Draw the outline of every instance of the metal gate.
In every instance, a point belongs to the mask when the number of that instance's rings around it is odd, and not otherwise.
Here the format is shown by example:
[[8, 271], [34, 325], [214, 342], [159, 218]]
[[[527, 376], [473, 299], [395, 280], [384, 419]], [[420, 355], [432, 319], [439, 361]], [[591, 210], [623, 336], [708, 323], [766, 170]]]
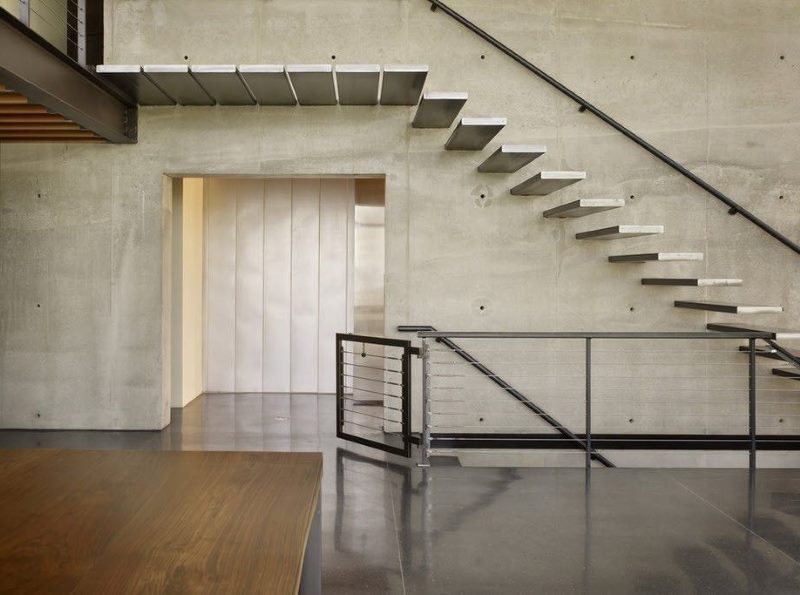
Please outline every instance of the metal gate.
[[411, 341], [349, 334], [336, 334], [336, 340], [337, 402], [336, 413], [337, 437], [386, 452], [406, 457], [411, 454], [411, 355], [418, 353], [418, 349], [411, 346]]

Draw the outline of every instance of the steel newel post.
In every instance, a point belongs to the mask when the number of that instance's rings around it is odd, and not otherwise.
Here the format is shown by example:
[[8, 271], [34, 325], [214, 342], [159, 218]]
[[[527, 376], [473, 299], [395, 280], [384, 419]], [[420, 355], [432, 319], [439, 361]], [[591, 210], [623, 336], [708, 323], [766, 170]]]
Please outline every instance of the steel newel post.
[[421, 456], [418, 466], [423, 467], [430, 467], [431, 432], [431, 398], [430, 375], [430, 357], [429, 344], [427, 339], [423, 338], [421, 347], [422, 367], [422, 438], [420, 446]]
[[29, 0], [19, 0], [19, 19], [25, 26], [30, 26], [30, 5]]
[[750, 453], [749, 456], [749, 468], [754, 471], [756, 467], [757, 437], [756, 428], [756, 339], [750, 337], [749, 342], [749, 426]]
[[342, 438], [343, 419], [344, 381], [343, 351], [344, 347], [343, 341], [340, 334], [336, 333], [336, 434], [338, 438]]
[[585, 423], [586, 445], [586, 468], [590, 470], [592, 459], [591, 419], [591, 338], [586, 338], [585, 343], [585, 380], [586, 384], [585, 391]]
[[77, 15], [76, 19], [77, 23], [77, 62], [83, 66], [86, 66], [86, 0], [77, 0]]

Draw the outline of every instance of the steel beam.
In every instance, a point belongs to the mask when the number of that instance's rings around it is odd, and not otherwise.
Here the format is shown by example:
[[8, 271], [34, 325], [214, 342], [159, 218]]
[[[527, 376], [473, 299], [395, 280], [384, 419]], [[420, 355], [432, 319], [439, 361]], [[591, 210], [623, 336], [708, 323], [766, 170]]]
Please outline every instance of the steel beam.
[[[6, 87], [24, 95], [34, 104], [43, 106], [48, 111], [59, 114], [111, 142], [120, 143], [136, 142], [137, 109], [135, 103], [94, 74], [82, 68], [6, 12], [0, 10], [0, 82]], [[19, 113], [38, 113], [32, 110], [24, 110]]]

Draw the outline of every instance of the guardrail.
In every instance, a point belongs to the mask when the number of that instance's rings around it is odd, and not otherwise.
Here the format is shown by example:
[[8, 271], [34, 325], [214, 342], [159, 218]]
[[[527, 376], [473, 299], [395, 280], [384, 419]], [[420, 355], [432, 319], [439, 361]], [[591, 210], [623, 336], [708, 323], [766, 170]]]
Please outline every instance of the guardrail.
[[[602, 450], [748, 450], [748, 465], [755, 469], [757, 450], [795, 450], [800, 448], [800, 393], [793, 382], [766, 374], [759, 379], [756, 342], [771, 338], [768, 333], [564, 332], [542, 333], [514, 332], [444, 332], [425, 330], [417, 333], [422, 340], [423, 376], [423, 425], [421, 445], [422, 465], [428, 464], [432, 451], [447, 449], [548, 449], [563, 460], [579, 455], [587, 468]], [[500, 377], [560, 422], [557, 428], [540, 415], [533, 415], [519, 400], [509, 397], [509, 389], [494, 381]], [[465, 360], [459, 351], [469, 352], [473, 361]], [[742, 341], [746, 342], [746, 353], [738, 351]], [[458, 339], [457, 350], [446, 343]], [[560, 430], [569, 430], [571, 438]]]

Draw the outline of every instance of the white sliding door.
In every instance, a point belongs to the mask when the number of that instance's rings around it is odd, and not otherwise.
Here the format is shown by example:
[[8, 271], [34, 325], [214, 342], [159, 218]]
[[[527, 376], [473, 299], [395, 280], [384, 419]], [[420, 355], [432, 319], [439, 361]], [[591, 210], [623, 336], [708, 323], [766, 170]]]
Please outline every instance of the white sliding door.
[[238, 179], [210, 178], [206, 186], [206, 246], [205, 375], [207, 392], [335, 392], [335, 333], [353, 330], [353, 240], [354, 180], [348, 179]]

